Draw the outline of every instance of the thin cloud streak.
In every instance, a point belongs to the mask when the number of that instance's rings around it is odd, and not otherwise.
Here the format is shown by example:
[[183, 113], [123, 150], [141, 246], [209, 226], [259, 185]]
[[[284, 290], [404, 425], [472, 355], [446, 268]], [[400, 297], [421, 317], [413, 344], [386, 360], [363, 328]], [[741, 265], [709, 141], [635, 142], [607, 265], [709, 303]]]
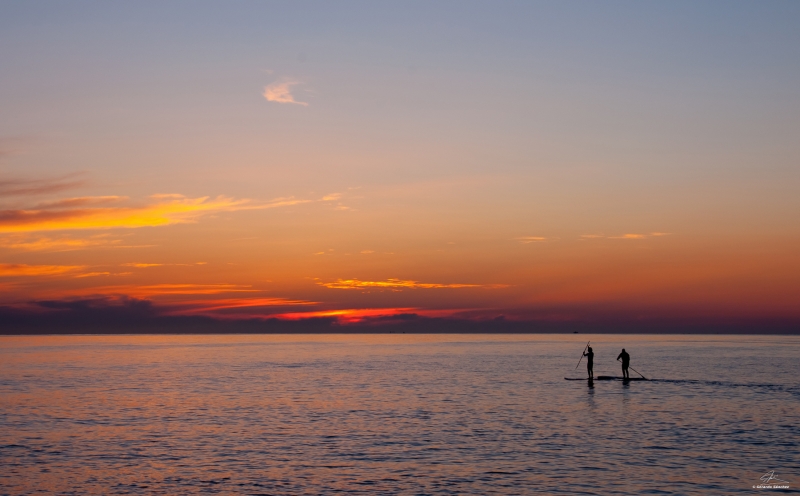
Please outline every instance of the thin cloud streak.
[[653, 232], [655, 233], [644, 234], [640, 234], [632, 233], [626, 234], [619, 236], [612, 236], [608, 239], [629, 239], [634, 240], [645, 239], [653, 237], [659, 237], [669, 235], [672, 233], [667, 233]]
[[[265, 298], [234, 298], [211, 300], [200, 300], [181, 302], [179, 308], [166, 312], [170, 315], [202, 315], [219, 316], [219, 312], [249, 309], [250, 311], [243, 315], [244, 318], [261, 317], [269, 316], [275, 312], [275, 307], [309, 306], [319, 304], [318, 302], [303, 300], [297, 300], [279, 297], [269, 297]], [[272, 308], [272, 310], [264, 312], [255, 312], [251, 311], [259, 308]], [[224, 314], [230, 316], [240, 316], [239, 312], [232, 314]]]
[[339, 279], [334, 282], [316, 282], [320, 285], [330, 289], [373, 289], [371, 288], [398, 290], [407, 289], [428, 289], [451, 288], [487, 288], [494, 289], [508, 287], [507, 285], [495, 284], [490, 285], [474, 284], [452, 284], [430, 283], [423, 283], [411, 280], [403, 280], [390, 278], [384, 281], [364, 281], [356, 279]]
[[48, 276], [59, 275], [79, 271], [85, 268], [85, 266], [46, 265], [9, 264], [5, 263], [0, 265], [0, 277], [38, 276]]
[[305, 200], [292, 197], [278, 198], [268, 202], [260, 203], [245, 199], [236, 199], [220, 196], [213, 199], [209, 197], [187, 198], [180, 195], [153, 195], [151, 204], [137, 207], [122, 207], [92, 206], [111, 202], [122, 201], [123, 197], [86, 197], [66, 199], [41, 205], [32, 209], [0, 210], [0, 233], [16, 233], [63, 230], [81, 230], [153, 227], [195, 222], [201, 216], [214, 213], [247, 210], [256, 210], [276, 208], [328, 200]]
[[[209, 201], [209, 197], [194, 198], [185, 198], [157, 201], [153, 204], [140, 207], [56, 208], [0, 211], [0, 233], [29, 232], [40, 231], [151, 227], [180, 223], [192, 222], [202, 215], [209, 213], [236, 209], [243, 206], [248, 200], [234, 200], [223, 196]], [[61, 204], [71, 204], [62, 200]]]
[[278, 297], [270, 297], [268, 298], [227, 299], [221, 300], [214, 300], [197, 302], [197, 304], [204, 306], [203, 310], [208, 311], [215, 310], [239, 308], [261, 307], [268, 306], [294, 306], [317, 305], [319, 302], [304, 300], [297, 300]]
[[615, 236], [608, 236], [597, 234], [591, 234], [581, 235], [581, 239], [615, 239], [638, 240], [645, 239], [653, 237], [659, 237], [671, 235], [673, 233], [657, 232], [653, 232], [648, 234], [633, 233], [629, 233], [621, 235]]
[[70, 174], [70, 175], [52, 179], [29, 180], [19, 179], [0, 179], [0, 195], [5, 196], [27, 196], [55, 193], [79, 187], [86, 183], [82, 180], [71, 179], [77, 174]]
[[94, 197], [78, 197], [59, 200], [52, 202], [47, 202], [41, 203], [32, 208], [35, 210], [49, 210], [69, 208], [74, 208], [115, 203], [130, 199], [125, 196], [96, 196]]
[[523, 244], [527, 244], [537, 242], [541, 242], [546, 241], [549, 239], [545, 237], [533, 236], [524, 236], [515, 238], [513, 238]]
[[188, 295], [211, 294], [236, 293], [243, 292], [259, 292], [260, 290], [254, 289], [250, 286], [246, 285], [226, 284], [156, 284], [131, 287], [127, 287], [124, 293], [132, 296], [141, 297], [161, 295]]
[[271, 102], [287, 104], [295, 104], [304, 106], [308, 106], [308, 102], [296, 101], [291, 92], [292, 87], [302, 83], [297, 81], [285, 80], [272, 83], [264, 88], [263, 96], [267, 101]]
[[110, 239], [103, 235], [80, 239], [67, 237], [59, 238], [38, 237], [34, 238], [24, 234], [19, 235], [8, 235], [0, 238], [0, 248], [4, 248], [23, 251], [70, 251], [91, 248], [129, 248], [146, 247], [152, 245], [134, 246], [126, 246], [120, 245], [122, 239]]

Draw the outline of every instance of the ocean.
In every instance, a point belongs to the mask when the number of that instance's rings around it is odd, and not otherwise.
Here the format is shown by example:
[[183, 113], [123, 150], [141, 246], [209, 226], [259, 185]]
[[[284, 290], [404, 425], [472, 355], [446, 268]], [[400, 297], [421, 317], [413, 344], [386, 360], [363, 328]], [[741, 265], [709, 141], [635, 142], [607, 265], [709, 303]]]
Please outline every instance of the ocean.
[[[0, 336], [0, 494], [271, 494], [599, 494], [751, 494], [758, 491], [796, 492], [800, 486], [800, 336], [636, 335], [314, 335]], [[585, 361], [576, 368], [587, 340], [595, 352], [595, 375], [621, 375], [617, 355], [623, 347], [631, 354], [631, 366], [652, 381], [564, 381], [586, 375]]]

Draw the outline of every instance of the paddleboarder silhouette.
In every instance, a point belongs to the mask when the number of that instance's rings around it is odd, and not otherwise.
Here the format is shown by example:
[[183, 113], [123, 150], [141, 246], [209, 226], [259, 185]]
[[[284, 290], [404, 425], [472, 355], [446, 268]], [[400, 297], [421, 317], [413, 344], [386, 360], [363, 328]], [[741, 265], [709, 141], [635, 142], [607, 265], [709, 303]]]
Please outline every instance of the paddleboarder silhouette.
[[617, 357], [617, 361], [622, 360], [622, 370], [624, 379], [629, 379], [629, 374], [628, 370], [630, 361], [630, 355], [626, 352], [624, 347], [621, 352]]
[[594, 354], [591, 347], [587, 347], [588, 351], [583, 353], [584, 354], [582, 355], [587, 357], [587, 370], [590, 379], [593, 379], [593, 360]]

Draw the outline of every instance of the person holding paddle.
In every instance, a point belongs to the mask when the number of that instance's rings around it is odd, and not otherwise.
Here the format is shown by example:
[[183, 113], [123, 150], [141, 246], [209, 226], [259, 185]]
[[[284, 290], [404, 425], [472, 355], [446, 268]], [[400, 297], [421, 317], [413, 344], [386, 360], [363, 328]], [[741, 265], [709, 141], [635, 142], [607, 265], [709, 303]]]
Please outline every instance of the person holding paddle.
[[582, 355], [587, 357], [587, 371], [590, 379], [593, 379], [593, 360], [594, 354], [592, 349], [590, 346], [586, 346], [588, 351], [583, 353], [584, 354]]
[[622, 360], [622, 365], [623, 379], [629, 379], [629, 374], [628, 370], [630, 361], [630, 355], [626, 352], [624, 347], [621, 352], [617, 357], [617, 361]]

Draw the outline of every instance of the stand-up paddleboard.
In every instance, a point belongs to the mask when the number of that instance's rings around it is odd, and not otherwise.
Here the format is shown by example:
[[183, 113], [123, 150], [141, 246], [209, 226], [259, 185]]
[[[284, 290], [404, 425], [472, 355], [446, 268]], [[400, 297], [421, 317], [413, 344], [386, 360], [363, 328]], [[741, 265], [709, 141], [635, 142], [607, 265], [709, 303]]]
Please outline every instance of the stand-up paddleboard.
[[[644, 378], [638, 377], [630, 378], [626, 378], [614, 376], [596, 376], [593, 380], [608, 380], [631, 381], [645, 381], [650, 380]], [[591, 380], [593, 379], [587, 378], [566, 378], [565, 376], [565, 380], [580, 380], [582, 381]]]

